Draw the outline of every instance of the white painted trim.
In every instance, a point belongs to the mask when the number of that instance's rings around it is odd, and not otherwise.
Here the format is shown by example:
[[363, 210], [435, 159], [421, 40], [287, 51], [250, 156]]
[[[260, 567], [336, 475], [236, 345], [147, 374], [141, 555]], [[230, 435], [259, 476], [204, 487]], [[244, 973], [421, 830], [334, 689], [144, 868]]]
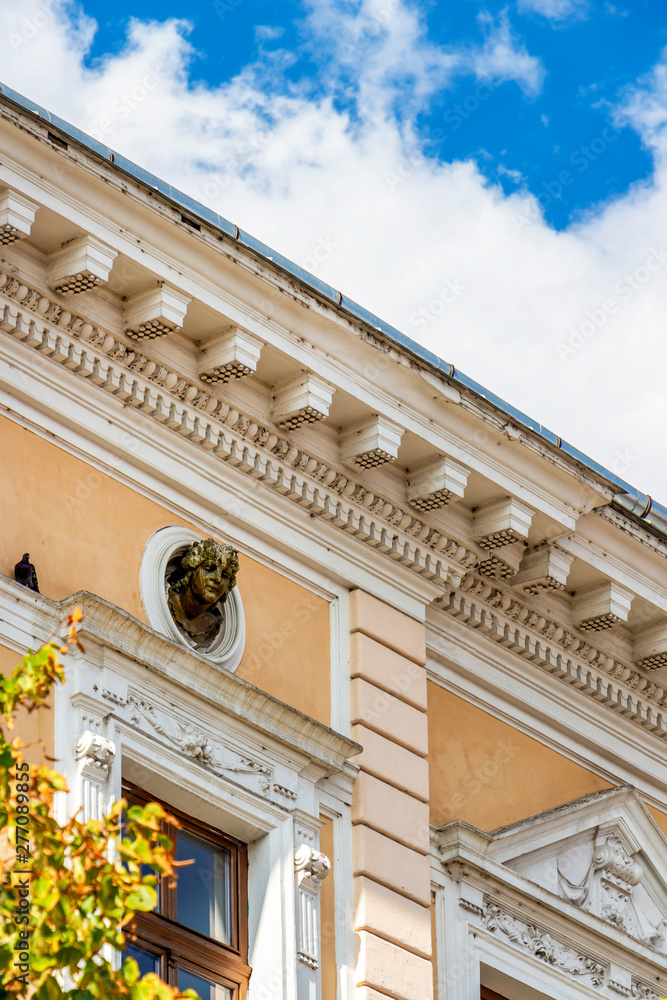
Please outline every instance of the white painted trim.
[[[432, 830], [431, 875], [436, 894], [436, 937], [438, 944], [438, 1000], [478, 1000], [481, 966], [496, 970], [551, 997], [565, 996], [577, 998], [618, 996], [610, 982], [620, 974], [627, 982], [651, 984], [657, 991], [667, 972], [667, 957], [633, 939], [612, 924], [560, 898], [487, 856], [482, 845], [487, 836], [461, 823], [443, 829], [443, 843], [439, 849], [439, 831]], [[589, 960], [588, 972], [575, 973], [580, 955]], [[495, 919], [494, 906], [502, 911], [501, 919]], [[510, 929], [502, 929], [506, 917]]]
[[343, 805], [332, 795], [331, 782], [320, 794], [320, 813], [332, 821], [333, 825], [334, 853], [333, 864], [335, 904], [335, 953], [337, 969], [337, 1000], [352, 1000], [355, 994], [354, 970], [356, 965], [354, 923], [354, 894], [352, 832], [351, 814], [349, 804]]
[[[82, 592], [74, 597], [85, 615], [80, 630], [84, 650], [65, 656], [66, 685], [57, 685], [54, 698], [55, 755], [72, 791], [59, 797], [55, 812], [62, 823], [80, 803], [83, 788], [76, 744], [83, 729], [98, 734], [100, 745], [115, 744], [116, 752], [98, 792], [107, 802], [119, 797], [122, 772], [160, 798], [231, 833], [249, 843], [250, 964], [253, 968], [253, 986], [249, 996], [259, 1000], [310, 1000], [297, 992], [294, 876], [294, 818], [318, 829], [320, 796], [327, 798], [337, 816], [346, 811], [349, 826], [349, 805], [355, 768], [347, 762], [357, 745], [263, 693], [231, 673], [220, 670], [198, 654], [159, 635], [123, 611]], [[0, 576], [0, 642], [10, 638], [13, 644], [38, 646], [60, 620], [70, 601], [56, 603]], [[348, 844], [341, 849], [350, 860]], [[334, 780], [329, 794], [329, 774]]]
[[[109, 669], [114, 663], [141, 664], [142, 676], [153, 675], [155, 685], [171, 682], [183, 691], [174, 702], [180, 704], [196, 695], [198, 706], [191, 716], [200, 721], [212, 712], [224, 712], [227, 729], [235, 730], [238, 725], [257, 729], [259, 742], [281, 744], [293, 754], [297, 748], [318, 778], [329, 774], [337, 776], [337, 781], [351, 784], [357, 769], [347, 761], [358, 752], [357, 744], [262, 691], [228, 671], [223, 671], [199, 654], [158, 634], [127, 613], [91, 594], [80, 592], [60, 602], [54, 602], [0, 575], [0, 642], [19, 648], [38, 648], [76, 602], [84, 616], [80, 630], [84, 645], [103, 647]], [[68, 661], [75, 665], [79, 662], [75, 658]], [[112, 714], [107, 705], [106, 714]]]
[[330, 602], [330, 623], [331, 707], [330, 725], [338, 732], [349, 735], [350, 731], [350, 683], [349, 660], [349, 592], [345, 588], [340, 588], [338, 596]]

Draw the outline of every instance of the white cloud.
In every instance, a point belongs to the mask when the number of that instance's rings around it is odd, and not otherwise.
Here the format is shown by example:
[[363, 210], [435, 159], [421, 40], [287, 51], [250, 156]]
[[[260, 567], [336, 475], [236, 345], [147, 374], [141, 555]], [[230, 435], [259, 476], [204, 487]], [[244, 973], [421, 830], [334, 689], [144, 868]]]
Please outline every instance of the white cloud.
[[630, 124], [641, 135], [644, 143], [663, 161], [667, 153], [667, 47], [662, 52], [661, 58], [651, 71], [640, 79], [635, 86], [627, 89], [624, 99], [616, 115], [617, 121]]
[[508, 168], [501, 164], [497, 168], [498, 175], [507, 177], [508, 179], [517, 184], [521, 183], [523, 176], [520, 170]]
[[[278, 62], [266, 60], [216, 88], [188, 83], [192, 52], [183, 22], [131, 23], [126, 47], [89, 68], [84, 61], [94, 26], [61, 2], [47, 8], [41, 0], [28, 0], [20, 7], [0, 3], [0, 60], [4, 82], [85, 130], [99, 130], [111, 146], [215, 208], [221, 214], [327, 280], [641, 488], [667, 503], [667, 469], [661, 460], [667, 413], [664, 324], [667, 302], [667, 177], [661, 153], [667, 96], [665, 63], [626, 99], [625, 115], [657, 152], [655, 177], [568, 231], [557, 233], [544, 224], [536, 198], [521, 190], [509, 196], [482, 176], [473, 161], [445, 163], [423, 154], [410, 117], [476, 59], [478, 73], [537, 87], [536, 69], [503, 23], [491, 24], [482, 46], [444, 49], [430, 44], [417, 8], [397, 2], [390, 22], [373, 29], [387, 3], [345, 4], [357, 16], [342, 19], [337, 37], [326, 39], [341, 9], [331, 0], [310, 9], [305, 25], [314, 44], [325, 49], [319, 95], [282, 81]], [[494, 97], [498, 88], [472, 83], [466, 113]], [[318, 266], [312, 253], [320, 241], [339, 246]], [[555, 179], [546, 177], [541, 199], [555, 196]], [[521, 59], [496, 56], [504, 41]], [[453, 118], [442, 117], [445, 132], [454, 129]]]
[[476, 74], [479, 78], [500, 83], [513, 80], [520, 84], [527, 93], [536, 94], [541, 90], [545, 72], [538, 59], [530, 55], [512, 32], [506, 12], [502, 13], [497, 24], [487, 14], [479, 19], [488, 26], [488, 33], [484, 45], [473, 54], [472, 63]]
[[589, 0], [518, 0], [518, 9], [523, 12], [528, 11], [533, 11], [553, 21], [563, 21], [568, 19], [585, 17], [589, 10]]
[[273, 41], [283, 36], [284, 32], [283, 28], [267, 25], [257, 25], [254, 30], [255, 38], [259, 41]]

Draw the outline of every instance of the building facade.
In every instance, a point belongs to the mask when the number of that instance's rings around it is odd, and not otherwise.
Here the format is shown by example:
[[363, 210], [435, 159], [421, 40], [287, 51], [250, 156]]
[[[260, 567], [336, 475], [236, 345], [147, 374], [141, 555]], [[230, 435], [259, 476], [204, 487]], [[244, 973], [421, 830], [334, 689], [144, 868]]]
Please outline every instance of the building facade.
[[[142, 966], [216, 1000], [505, 1000], [660, 998], [667, 986], [667, 581], [667, 512], [448, 365], [228, 222], [4, 87], [0, 96], [0, 667], [8, 672], [26, 648], [39, 646], [73, 605], [81, 607], [83, 651], [68, 656], [67, 679], [49, 708], [20, 723], [34, 763], [43, 752], [55, 758], [71, 789], [57, 809], [95, 817], [118, 797], [160, 799], [179, 817], [178, 857], [196, 859], [152, 915], [136, 923], [131, 948]], [[37, 571], [39, 594], [15, 581], [13, 567], [26, 551]]]

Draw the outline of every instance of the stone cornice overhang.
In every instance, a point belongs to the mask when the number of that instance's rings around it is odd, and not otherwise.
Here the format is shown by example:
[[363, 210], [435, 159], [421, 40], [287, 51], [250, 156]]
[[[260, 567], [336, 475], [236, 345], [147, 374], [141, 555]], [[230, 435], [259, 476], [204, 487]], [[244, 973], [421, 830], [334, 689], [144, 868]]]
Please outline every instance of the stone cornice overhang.
[[189, 445], [226, 464], [250, 482], [296, 508], [408, 570], [426, 584], [443, 609], [470, 628], [527, 659], [565, 683], [661, 739], [667, 737], [667, 692], [645, 675], [571, 632], [569, 628], [535, 611], [513, 592], [470, 573], [479, 563], [479, 553], [444, 534], [402, 506], [394, 504], [307, 450], [295, 446], [289, 437], [259, 423], [174, 371], [149, 361], [147, 356], [5, 272], [0, 272], [0, 356], [22, 360], [30, 368], [30, 357], [39, 356], [43, 365], [57, 364], [66, 392], [68, 383], [85, 382], [108, 409], [114, 405], [112, 397], [168, 430], [179, 448], [189, 450]]
[[41, 644], [74, 606], [80, 608], [84, 617], [78, 633], [85, 649], [87, 642], [113, 650], [138, 663], [153, 675], [189, 692], [196, 691], [197, 698], [223, 716], [230, 716], [292, 751], [297, 750], [328, 774], [346, 772], [352, 775], [358, 769], [348, 760], [362, 750], [360, 745], [262, 691], [240, 677], [212, 664], [204, 657], [163, 637], [128, 613], [89, 592], [81, 591], [61, 601], [53, 601], [43, 595], [34, 593], [0, 574], [0, 618], [11, 624], [14, 619], [22, 621], [36, 644]]
[[667, 740], [667, 691], [633, 666], [616, 658], [544, 613], [533, 608], [510, 590], [470, 572], [462, 579], [459, 589], [452, 589], [436, 602], [437, 608], [479, 636], [499, 645], [589, 699], [591, 710], [596, 711], [601, 707], [614, 712], [649, 734]]
[[[4, 85], [0, 88], [0, 115], [44, 142], [48, 142], [47, 131], [58, 133], [86, 156], [86, 168], [102, 171], [106, 183], [122, 177], [148, 194], [153, 208], [166, 207], [171, 222], [184, 230], [189, 238], [206, 239], [208, 234], [219, 252], [221, 240], [227, 255], [237, 263], [252, 270], [265, 281], [272, 281], [272, 274], [280, 277], [280, 290], [310, 306], [315, 305], [336, 317], [366, 341], [422, 377], [429, 384], [438, 386], [445, 399], [454, 399], [470, 412], [493, 424], [534, 453], [587, 483], [600, 497], [602, 503], [610, 503], [616, 493], [623, 492], [641, 499], [644, 495], [565, 442], [561, 438], [457, 370], [330, 286], [291, 262], [222, 217], [59, 118]], [[661, 531], [633, 518], [649, 536]], [[181, 217], [184, 210], [201, 230], [196, 232]], [[72, 157], [71, 152], [49, 143], [59, 155]], [[82, 167], [80, 155], [75, 161]]]
[[[431, 856], [434, 878], [440, 881], [439, 871], [443, 870], [455, 883], [464, 881], [473, 886], [492, 904], [498, 902], [506, 913], [524, 923], [532, 924], [561, 943], [607, 964], [620, 965], [638, 979], [646, 979], [648, 974], [662, 980], [667, 972], [667, 958], [594, 915], [561, 898], [489, 857], [487, 851], [494, 837], [462, 822], [456, 821], [440, 828], [431, 828]], [[467, 904], [463, 894], [463, 908], [473, 913], [479, 908], [473, 900]]]
[[289, 437], [262, 425], [167, 367], [154, 364], [143, 352], [136, 350], [7, 273], [0, 270], [0, 329], [20, 353], [27, 348], [60, 365], [65, 378], [81, 379], [132, 408], [184, 439], [295, 505], [357, 539], [437, 585], [457, 580], [480, 559], [476, 551], [445, 535], [399, 505], [393, 504], [330, 464], [292, 443]]

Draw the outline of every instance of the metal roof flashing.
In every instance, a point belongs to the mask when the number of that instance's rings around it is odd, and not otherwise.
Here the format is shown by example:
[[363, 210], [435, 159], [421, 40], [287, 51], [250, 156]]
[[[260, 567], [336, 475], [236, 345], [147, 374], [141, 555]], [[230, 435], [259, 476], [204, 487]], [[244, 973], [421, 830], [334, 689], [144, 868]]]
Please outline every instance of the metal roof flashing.
[[667, 538], [667, 509], [596, 462], [545, 427], [472, 379], [368, 310], [241, 229], [220, 215], [62, 119], [0, 82], [0, 104], [13, 106], [31, 115], [43, 125], [48, 125], [79, 146], [169, 201], [180, 211], [184, 209], [195, 218], [226, 236], [303, 286], [306, 292], [319, 298], [357, 323], [378, 334], [455, 387], [479, 398], [575, 462], [615, 491], [613, 506], [661, 537]]

